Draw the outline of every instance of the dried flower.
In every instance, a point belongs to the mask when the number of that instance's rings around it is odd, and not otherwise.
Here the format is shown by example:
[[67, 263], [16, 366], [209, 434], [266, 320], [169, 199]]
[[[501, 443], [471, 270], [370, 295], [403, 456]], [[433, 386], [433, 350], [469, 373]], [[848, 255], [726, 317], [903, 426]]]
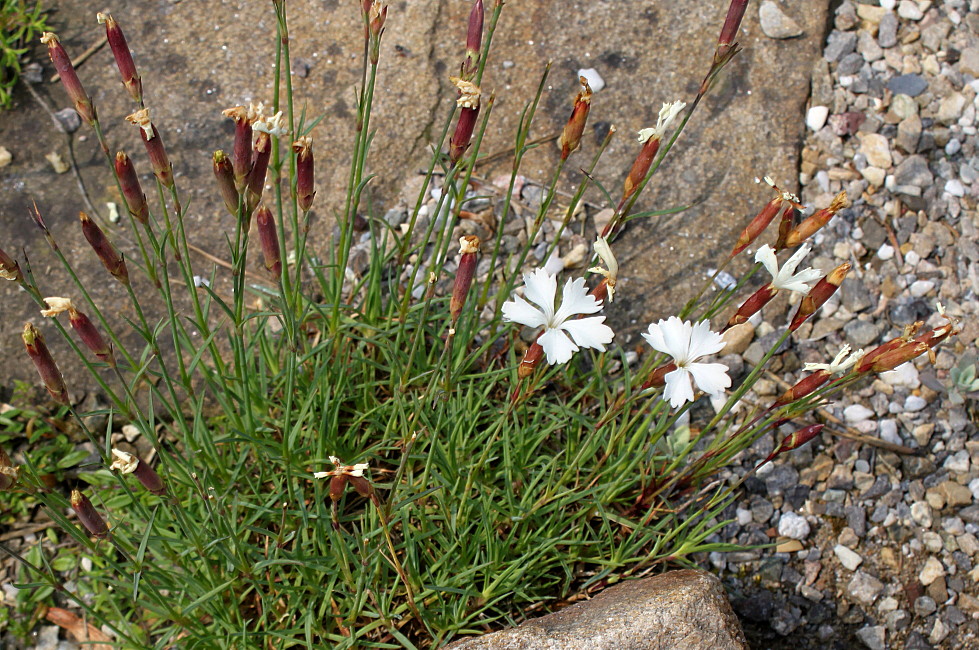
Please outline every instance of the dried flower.
[[468, 235], [460, 238], [460, 259], [453, 287], [450, 303], [450, 314], [451, 322], [455, 324], [460, 315], [471, 286], [476, 267], [477, 255], [479, 251], [480, 241], [476, 235]]
[[677, 316], [650, 325], [647, 333], [641, 334], [655, 350], [671, 356], [676, 369], [664, 375], [665, 387], [663, 398], [669, 401], [674, 408], [694, 399], [693, 383], [709, 395], [720, 395], [732, 384], [727, 374], [728, 368], [720, 363], [702, 363], [698, 360], [721, 351], [725, 345], [721, 335], [711, 331], [709, 321], [702, 321], [693, 325], [688, 321], [681, 321]]
[[617, 280], [618, 264], [612, 252], [607, 238], [599, 236], [596, 240], [594, 247], [595, 252], [603, 263], [607, 266], [607, 270], [598, 266], [589, 268], [588, 271], [602, 275], [605, 279], [605, 283], [609, 302], [613, 302]]
[[10, 281], [22, 282], [24, 278], [18, 263], [0, 248], [0, 278]]
[[143, 142], [154, 173], [160, 183], [169, 188], [174, 187], [174, 182], [171, 163], [158, 131], [150, 119], [148, 109], [143, 108], [126, 117], [126, 120], [140, 128], [140, 136]]
[[330, 462], [336, 466], [334, 470], [314, 473], [314, 478], [320, 479], [325, 478], [330, 478], [330, 497], [335, 502], [341, 498], [347, 483], [353, 486], [360, 496], [367, 498], [373, 496], [373, 488], [369, 481], [364, 477], [364, 472], [369, 469], [369, 465], [365, 463], [350, 465], [344, 465], [340, 459], [334, 456], [329, 456]]
[[31, 322], [25, 324], [22, 336], [27, 351], [45, 387], [53, 399], [61, 404], [68, 405], [70, 402], [64, 379], [45, 342], [43, 336]]
[[659, 112], [656, 125], [654, 127], [642, 129], [638, 133], [638, 141], [643, 144], [647, 143], [651, 139], [662, 139], [665, 133], [680, 112], [686, 107], [686, 103], [681, 101], [677, 101], [670, 103], [664, 103]]
[[78, 490], [76, 489], [71, 492], [70, 503], [72, 508], [85, 528], [94, 536], [100, 539], [106, 538], [109, 534], [109, 529], [106, 523], [96, 510], [89, 499]]
[[119, 449], [113, 448], [111, 452], [114, 459], [109, 468], [118, 471], [123, 474], [134, 474], [144, 488], [153, 494], [160, 496], [166, 493], [165, 485], [162, 479], [152, 467], [137, 457]]
[[544, 327], [544, 332], [537, 338], [550, 364], [566, 363], [580, 346], [604, 351], [606, 344], [610, 343], [615, 333], [604, 322], [606, 317], [572, 318], [578, 315], [592, 314], [601, 310], [602, 303], [586, 293], [583, 278], [568, 280], [563, 290], [561, 306], [555, 311], [554, 307], [557, 287], [556, 278], [542, 269], [537, 269], [532, 273], [524, 275], [526, 297], [538, 307], [533, 306], [521, 297], [516, 295], [502, 306], [503, 319], [530, 327]]
[[461, 108], [466, 108], [475, 109], [479, 108], [481, 92], [480, 88], [474, 82], [457, 77], [450, 77], [450, 81], [455, 85], [459, 93], [457, 100], [457, 106]]

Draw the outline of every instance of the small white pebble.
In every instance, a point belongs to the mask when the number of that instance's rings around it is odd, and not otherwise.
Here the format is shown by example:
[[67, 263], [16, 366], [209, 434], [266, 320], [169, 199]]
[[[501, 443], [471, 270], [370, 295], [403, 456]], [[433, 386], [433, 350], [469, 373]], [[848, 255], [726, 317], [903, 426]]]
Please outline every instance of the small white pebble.
[[834, 548], [834, 552], [841, 563], [847, 570], [854, 571], [862, 563], [863, 559], [861, 556], [852, 550], [838, 543]]
[[782, 536], [797, 540], [803, 540], [810, 534], [810, 526], [807, 520], [803, 517], [793, 512], [788, 512], [781, 515], [778, 525], [778, 533]]
[[962, 183], [959, 179], [951, 179], [945, 183], [945, 192], [957, 197], [963, 197], [965, 194], [965, 189]]
[[879, 248], [877, 252], [877, 256], [882, 260], [888, 260], [894, 258], [895, 249], [891, 246], [887, 244], [882, 244]]
[[875, 415], [874, 411], [861, 404], [854, 404], [844, 408], [844, 419], [850, 423], [854, 423], [868, 420]]
[[925, 296], [931, 292], [935, 287], [935, 282], [928, 280], [918, 280], [910, 284], [909, 291], [913, 297], [920, 298]]
[[829, 108], [825, 106], [811, 106], [807, 112], [806, 121], [807, 126], [813, 131], [819, 131], [826, 123], [829, 113]]

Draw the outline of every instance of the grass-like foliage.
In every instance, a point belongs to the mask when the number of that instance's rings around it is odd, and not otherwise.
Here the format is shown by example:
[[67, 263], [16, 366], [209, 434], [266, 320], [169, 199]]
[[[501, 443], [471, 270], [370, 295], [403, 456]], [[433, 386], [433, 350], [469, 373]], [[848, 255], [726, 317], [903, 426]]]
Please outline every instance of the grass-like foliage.
[[40, 33], [46, 29], [46, 20], [40, 2], [31, 2], [27, 0], [4, 0], [0, 9], [0, 109], [9, 108], [12, 100], [12, 89], [19, 79], [21, 72], [21, 58], [27, 51], [27, 46]]
[[[806, 244], [778, 269], [776, 252], [798, 247], [842, 206], [845, 198], [796, 225], [797, 200], [781, 190], [748, 227], [726, 261], [743, 251], [781, 214], [780, 236], [736, 286], [715, 292], [710, 281], [674, 318], [649, 326], [650, 351], [641, 362], [610, 344], [612, 332], [597, 313], [613, 298], [618, 270], [612, 248], [636, 201], [720, 72], [739, 51], [734, 41], [747, 1], [732, 1], [698, 96], [665, 106], [658, 125], [647, 130], [617, 203], [616, 213], [597, 244], [591, 292], [580, 279], [559, 282], [547, 269], [520, 277], [547, 218], [561, 224], [549, 243], [554, 248], [592, 180], [590, 174], [559, 215], [554, 200], [564, 164], [577, 150], [591, 105], [591, 91], [584, 79], [560, 142], [561, 155], [522, 248], [508, 250], [504, 233], [521, 161], [528, 150], [541, 91], [526, 105], [515, 141], [512, 179], [488, 238], [459, 237], [459, 213], [483, 199], [469, 182], [494, 101], [478, 89], [503, 3], [475, 1], [458, 79], [459, 101], [447, 108], [423, 189], [403, 225], [394, 226], [365, 210], [361, 197], [370, 182], [371, 110], [387, 8], [377, 1], [362, 4], [365, 44], [352, 163], [334, 234], [319, 251], [307, 244], [309, 210], [314, 201], [313, 143], [316, 120], [294, 106], [286, 64], [291, 58], [285, 0], [277, 0], [276, 88], [268, 106], [235, 107], [226, 113], [236, 124], [235, 142], [214, 156], [216, 188], [238, 225], [227, 237], [231, 291], [221, 290], [219, 271], [196, 268], [184, 222], [185, 189], [174, 178], [165, 147], [166, 129], [153, 124], [121, 27], [109, 16], [100, 15], [135, 112], [130, 116], [146, 147], [154, 187], [144, 193], [135, 167], [143, 157], [112, 153], [95, 106], [53, 33], [43, 39], [78, 113], [93, 129], [117, 182], [137, 250], [123, 257], [97, 223], [83, 214], [80, 227], [91, 248], [130, 298], [124, 314], [143, 345], [127, 346], [58, 246], [78, 234], [50, 231], [39, 207], [33, 216], [53, 252], [69, 271], [75, 286], [45, 287], [28, 262], [0, 252], [0, 275], [21, 285], [47, 317], [25, 327], [24, 342], [52, 398], [69, 409], [100, 455], [69, 496], [43, 479], [56, 459], [27, 450], [0, 463], [2, 486], [41, 502], [87, 560], [73, 565], [41, 543], [24, 552], [2, 547], [23, 562], [23, 600], [69, 603], [122, 647], [238, 648], [427, 647], [513, 620], [530, 607], [594, 589], [668, 561], [686, 563], [694, 553], [725, 549], [714, 536], [736, 487], [712, 478], [759, 435], [803, 414], [855, 380], [928, 351], [955, 329], [949, 323], [915, 338], [915, 331], [865, 355], [816, 369], [769, 408], [731, 413], [779, 345], [732, 390], [726, 366], [702, 360], [725, 347], [706, 321], [717, 317], [763, 266], [774, 275], [728, 322], [735, 328], [780, 291], [805, 294], [782, 343], [837, 289], [849, 265], [829, 273], [796, 271]], [[44, 342], [44, 332], [66, 339], [112, 404], [105, 430], [93, 430], [71, 404], [65, 382]], [[712, 395], [718, 415], [694, 430], [683, 424], [696, 390]], [[773, 457], [811, 440], [821, 427], [792, 423]], [[143, 459], [115, 441], [122, 423], [148, 442]], [[354, 271], [351, 250], [369, 241], [368, 263]], [[607, 142], [577, 165], [594, 170]], [[424, 206], [434, 186], [441, 188], [436, 209]], [[264, 281], [249, 278], [259, 254]]]

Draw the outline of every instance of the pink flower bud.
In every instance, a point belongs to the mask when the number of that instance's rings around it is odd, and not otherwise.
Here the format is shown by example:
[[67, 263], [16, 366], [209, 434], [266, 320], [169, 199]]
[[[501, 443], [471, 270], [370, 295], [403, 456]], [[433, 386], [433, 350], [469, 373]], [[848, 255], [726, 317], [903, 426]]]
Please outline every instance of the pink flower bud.
[[148, 206], [136, 172], [131, 160], [125, 153], [120, 151], [116, 154], [115, 169], [130, 214], [141, 223], [145, 225], [148, 221]]
[[759, 289], [747, 299], [742, 304], [737, 311], [730, 319], [724, 329], [728, 329], [734, 326], [745, 322], [752, 316], [760, 310], [778, 294], [778, 290], [771, 284], [767, 284]]
[[299, 208], [304, 212], [309, 210], [316, 192], [314, 188], [314, 160], [312, 146], [312, 140], [310, 136], [304, 136], [292, 143], [293, 151], [297, 154], [296, 165], [296, 195]]
[[85, 528], [94, 536], [100, 539], [106, 538], [109, 533], [109, 529], [106, 523], [96, 510], [88, 498], [76, 489], [71, 492], [70, 503], [72, 508]]
[[460, 238], [460, 260], [453, 288], [450, 304], [450, 317], [453, 324], [457, 321], [460, 315], [473, 280], [480, 243], [479, 238], [473, 234]]
[[239, 195], [236, 186], [233, 167], [231, 161], [222, 150], [214, 151], [213, 158], [213, 169], [219, 190], [227, 210], [233, 215], [237, 215], [238, 211]]
[[256, 215], [256, 223], [266, 268], [271, 274], [277, 277], [281, 274], [281, 257], [276, 224], [271, 212], [266, 206], [262, 205]]
[[127, 266], [123, 257], [118, 250], [107, 238], [99, 226], [84, 212], [80, 212], [79, 217], [83, 234], [107, 270], [118, 280], [125, 285], [129, 285], [130, 281]]
[[481, 47], [484, 17], [484, 9], [483, 0], [475, 0], [469, 16], [465, 57], [461, 69], [461, 77], [471, 80], [477, 73]]
[[96, 110], [90, 98], [82, 86], [71, 61], [56, 35], [51, 32], [44, 32], [40, 40], [47, 45], [50, 58], [67, 93], [74, 103], [75, 109], [83, 120], [93, 126], [97, 118]]
[[70, 402], [63, 376], [45, 343], [43, 336], [31, 322], [25, 324], [22, 336], [27, 352], [33, 363], [46, 389], [54, 400], [67, 406]]
[[142, 105], [142, 90], [141, 79], [138, 73], [125, 36], [118, 24], [110, 14], [98, 13], [98, 21], [105, 24], [108, 44], [112, 52], [124, 84], [131, 97], [138, 103]]
[[115, 367], [116, 363], [111, 346], [104, 338], [86, 314], [77, 310], [74, 306], [69, 304], [68, 311], [70, 324], [80, 339], [96, 357], [111, 367]]

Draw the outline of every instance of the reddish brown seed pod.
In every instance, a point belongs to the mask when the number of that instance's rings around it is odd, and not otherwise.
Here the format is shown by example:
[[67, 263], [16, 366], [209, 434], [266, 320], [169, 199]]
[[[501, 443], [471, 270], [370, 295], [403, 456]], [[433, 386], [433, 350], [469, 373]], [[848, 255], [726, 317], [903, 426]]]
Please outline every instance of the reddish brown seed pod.
[[44, 32], [40, 40], [47, 45], [49, 56], [67, 93], [72, 101], [80, 117], [91, 125], [97, 121], [97, 114], [93, 103], [81, 84], [70, 58], [56, 35], [51, 32]]
[[129, 212], [136, 220], [145, 225], [148, 221], [149, 209], [138, 176], [130, 158], [124, 152], [120, 151], [116, 155], [114, 166]]
[[107, 41], [111, 50], [124, 84], [132, 99], [142, 105], [142, 88], [141, 81], [125, 36], [115, 19], [110, 14], [100, 13], [96, 15], [99, 22], [105, 24]]
[[83, 234], [98, 257], [108, 271], [123, 284], [128, 285], [130, 281], [127, 266], [123, 257], [116, 247], [110, 242], [101, 229], [85, 212], [80, 212], [79, 217]]
[[108, 538], [109, 532], [109, 528], [104, 520], [95, 509], [90, 500], [78, 490], [76, 489], [71, 492], [70, 503], [79, 520], [92, 535], [100, 539]]
[[835, 268], [826, 276], [819, 281], [802, 300], [798, 309], [790, 324], [790, 330], [795, 331], [837, 291], [851, 268], [851, 264], [847, 262]]
[[453, 287], [452, 295], [450, 301], [450, 317], [453, 324], [458, 320], [471, 286], [475, 271], [480, 242], [479, 238], [473, 234], [460, 238], [460, 260]]
[[24, 327], [22, 338], [28, 354], [32, 361], [46, 389], [54, 400], [64, 405], [71, 404], [64, 379], [45, 342], [42, 333], [29, 321]]

